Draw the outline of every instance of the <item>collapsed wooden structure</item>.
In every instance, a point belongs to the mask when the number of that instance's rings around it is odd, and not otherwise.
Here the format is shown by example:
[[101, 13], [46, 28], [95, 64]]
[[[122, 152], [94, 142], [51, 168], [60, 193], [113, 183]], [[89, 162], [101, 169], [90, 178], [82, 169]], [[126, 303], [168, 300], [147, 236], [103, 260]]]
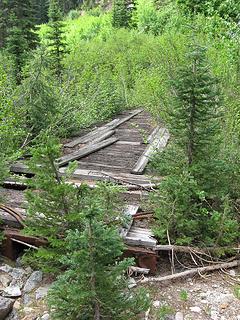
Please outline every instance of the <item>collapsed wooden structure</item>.
[[[77, 161], [78, 167], [73, 174], [69, 182], [77, 186], [84, 182], [93, 188], [99, 180], [110, 181], [123, 186], [127, 189], [123, 193], [123, 197], [128, 205], [125, 213], [131, 216], [131, 223], [128, 228], [122, 231], [122, 235], [125, 242], [128, 247], [126, 251], [126, 256], [136, 256], [139, 267], [149, 268], [153, 274], [156, 268], [156, 251], [153, 249], [158, 245], [150, 230], [135, 227], [133, 223], [134, 217], [138, 213], [140, 201], [149, 194], [147, 193], [155, 188], [161, 180], [161, 177], [153, 177], [145, 174], [146, 167], [150, 158], [156, 150], [162, 151], [168, 143], [169, 137], [169, 133], [167, 129], [160, 125], [156, 126], [151, 118], [150, 114], [140, 109], [123, 113], [117, 118], [109, 122], [92, 129], [80, 136], [70, 139], [63, 144], [63, 155], [55, 161], [59, 167], [59, 175], [65, 175], [67, 165], [72, 161]], [[6, 238], [5, 247], [5, 252], [9, 257], [13, 258], [15, 254], [13, 247], [13, 242], [21, 244], [26, 243], [30, 246], [37, 246], [45, 244], [43, 240], [22, 236], [19, 230], [24, 222], [24, 210], [20, 208], [16, 210], [2, 206], [0, 209], [0, 219], [4, 221]], [[11, 166], [10, 170], [15, 174], [27, 176], [26, 178], [34, 174], [28, 169], [27, 161], [20, 161]], [[6, 182], [7, 187], [25, 187], [25, 183], [9, 178]], [[20, 216], [15, 213], [21, 211]]]

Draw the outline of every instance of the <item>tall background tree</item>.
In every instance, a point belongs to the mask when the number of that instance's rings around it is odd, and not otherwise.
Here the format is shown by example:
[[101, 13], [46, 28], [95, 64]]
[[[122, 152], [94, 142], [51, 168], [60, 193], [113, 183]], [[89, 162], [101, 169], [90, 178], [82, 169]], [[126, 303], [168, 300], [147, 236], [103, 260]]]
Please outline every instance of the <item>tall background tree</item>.
[[60, 79], [62, 74], [63, 68], [63, 59], [66, 53], [66, 48], [64, 24], [62, 21], [63, 17], [58, 0], [50, 0], [48, 16], [49, 16], [49, 28], [46, 37], [48, 41], [48, 47], [51, 64], [53, 70], [56, 75]]
[[113, 5], [113, 10], [112, 23], [113, 27], [118, 28], [127, 28], [131, 26], [132, 24], [132, 18], [133, 12], [135, 8], [135, 1], [133, 0], [114, 0]]
[[221, 146], [219, 138], [221, 123], [221, 97], [217, 80], [212, 74], [206, 55], [206, 49], [195, 44], [189, 47], [185, 67], [180, 67], [173, 82], [173, 106], [170, 110], [168, 120], [169, 128], [172, 135], [172, 142], [159, 161], [167, 168], [167, 177], [161, 184], [158, 192], [153, 197], [156, 207], [156, 215], [158, 222], [155, 231], [159, 238], [166, 240], [170, 238], [174, 242], [180, 244], [189, 244], [194, 243], [212, 245], [227, 244], [237, 240], [239, 229], [237, 221], [237, 210], [228, 194], [228, 184], [225, 177], [229, 164], [221, 160]]
[[28, 0], [23, 2], [19, 0], [6, 0], [4, 3], [5, 8], [3, 12], [7, 11], [8, 14], [5, 20], [6, 25], [5, 26], [6, 30], [4, 31], [6, 36], [3, 40], [3, 44], [5, 45], [8, 52], [13, 59], [15, 75], [18, 84], [20, 83], [22, 75], [21, 76], [22, 69], [28, 55], [31, 50], [35, 49], [38, 43], [38, 36], [36, 32], [36, 21], [35, 16], [34, 5], [32, 0]]

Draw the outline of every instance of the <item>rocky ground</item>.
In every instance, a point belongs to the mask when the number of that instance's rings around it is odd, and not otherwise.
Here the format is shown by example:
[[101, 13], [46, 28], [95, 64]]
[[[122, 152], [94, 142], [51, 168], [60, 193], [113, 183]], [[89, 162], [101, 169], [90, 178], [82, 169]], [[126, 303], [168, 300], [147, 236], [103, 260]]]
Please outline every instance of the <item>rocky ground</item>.
[[50, 286], [49, 282], [43, 278], [43, 275], [41, 271], [34, 271], [30, 268], [13, 267], [3, 262], [0, 266], [0, 320], [48, 320], [49, 316], [44, 299], [46, 296]]
[[[147, 287], [152, 300], [152, 304], [148, 314], [140, 320], [240, 320], [240, 268], [230, 270], [217, 272], [199, 277], [185, 279], [166, 284], [154, 284]], [[0, 263], [0, 320], [46, 320], [50, 319], [47, 309], [45, 299], [50, 286], [50, 280], [44, 278], [41, 271], [34, 271], [30, 268], [15, 267], [5, 263]], [[135, 286], [138, 279], [131, 279], [131, 287]]]
[[240, 268], [225, 271], [217, 272], [199, 277], [191, 278], [172, 283], [161, 285], [155, 284], [148, 287], [151, 293], [151, 297], [153, 297], [153, 301], [148, 320], [240, 320]]

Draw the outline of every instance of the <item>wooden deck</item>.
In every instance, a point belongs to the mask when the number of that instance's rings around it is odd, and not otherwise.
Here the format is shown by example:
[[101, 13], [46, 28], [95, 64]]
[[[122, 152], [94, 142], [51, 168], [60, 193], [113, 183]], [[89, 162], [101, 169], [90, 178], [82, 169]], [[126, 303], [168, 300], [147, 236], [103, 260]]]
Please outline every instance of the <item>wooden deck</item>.
[[[121, 234], [127, 246], [125, 256], [132, 256], [137, 259], [139, 268], [148, 268], [152, 274], [156, 271], [157, 261], [157, 255], [154, 249], [157, 243], [153, 236], [151, 230], [135, 226], [134, 221], [134, 217], [138, 212], [140, 203], [148, 194], [161, 181], [161, 177], [153, 177], [146, 174], [146, 168], [149, 160], [154, 152], [157, 150], [161, 151], [167, 145], [169, 137], [168, 131], [163, 125], [155, 123], [149, 113], [139, 109], [122, 113], [115, 119], [109, 122], [102, 123], [95, 127], [84, 131], [79, 136], [63, 141], [62, 154], [60, 158], [55, 160], [59, 167], [59, 174], [64, 176], [68, 165], [71, 161], [77, 161], [78, 165], [69, 182], [77, 186], [83, 183], [86, 183], [93, 188], [97, 182], [101, 180], [113, 182], [122, 185], [127, 189], [121, 195], [128, 209], [125, 213], [131, 216], [130, 223], [126, 229], [122, 229]], [[26, 214], [27, 205], [23, 193], [18, 189], [25, 184], [10, 178], [5, 182], [8, 188], [14, 187], [19, 190], [14, 190], [8, 189], [8, 200], [5, 205], [0, 206], [0, 217], [3, 221], [5, 226], [6, 242], [5, 255], [11, 257], [15, 257], [15, 242], [27, 245], [27, 247], [34, 247], [43, 244], [36, 238], [22, 236], [17, 229], [23, 227]], [[26, 180], [32, 173], [28, 167], [27, 161], [20, 161], [11, 166], [10, 171], [16, 174], [24, 175]]]

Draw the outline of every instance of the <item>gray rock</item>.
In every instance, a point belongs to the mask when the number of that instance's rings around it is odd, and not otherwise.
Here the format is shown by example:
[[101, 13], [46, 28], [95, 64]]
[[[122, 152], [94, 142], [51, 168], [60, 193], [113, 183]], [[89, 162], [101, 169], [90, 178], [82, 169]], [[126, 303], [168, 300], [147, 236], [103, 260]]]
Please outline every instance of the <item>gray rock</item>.
[[154, 302], [153, 300], [153, 305], [155, 308], [159, 308], [160, 306], [160, 301], [159, 300], [155, 300]]
[[0, 297], [0, 320], [4, 320], [6, 317], [12, 310], [14, 302], [14, 300], [8, 298]]
[[175, 316], [175, 320], [184, 320], [184, 316], [182, 312], [177, 312]]
[[31, 304], [33, 301], [33, 299], [29, 296], [31, 295], [25, 294], [24, 293], [23, 300], [23, 304], [27, 306]]
[[24, 283], [23, 279], [13, 279], [10, 284], [9, 286], [13, 287], [18, 286], [21, 290], [22, 288], [24, 284]]
[[23, 277], [25, 276], [25, 270], [21, 268], [12, 268], [11, 272], [9, 272], [12, 277], [16, 280], [20, 280], [24, 278]]
[[13, 268], [8, 265], [3, 265], [1, 266], [0, 267], [0, 271], [7, 272], [5, 273], [10, 273], [11, 272]]
[[36, 300], [42, 299], [46, 297], [48, 293], [50, 286], [48, 285], [49, 286], [39, 287], [36, 291], [35, 296]]
[[212, 320], [218, 320], [219, 319], [219, 315], [217, 311], [213, 310], [212, 309], [210, 313], [211, 319]]
[[6, 287], [3, 291], [3, 296], [8, 297], [20, 297], [21, 295], [21, 290], [19, 286], [10, 286]]
[[136, 286], [137, 286], [137, 284], [134, 278], [130, 278], [128, 282], [128, 288], [130, 289]]
[[47, 313], [45, 314], [39, 319], [44, 320], [49, 320], [50, 319], [50, 315]]
[[16, 310], [13, 310], [7, 317], [5, 320], [20, 320], [19, 316]]
[[236, 276], [236, 271], [232, 269], [232, 270], [229, 271], [229, 274], [234, 277]]
[[190, 307], [190, 310], [193, 312], [200, 313], [201, 312], [201, 308], [197, 306], [193, 306], [195, 307]]
[[9, 285], [12, 279], [12, 277], [7, 273], [3, 271], [0, 271], [0, 289], [2, 290]]
[[36, 271], [34, 272], [33, 272], [26, 282], [23, 290], [27, 293], [30, 292], [37, 287], [42, 280], [43, 276], [42, 272], [40, 271]]

